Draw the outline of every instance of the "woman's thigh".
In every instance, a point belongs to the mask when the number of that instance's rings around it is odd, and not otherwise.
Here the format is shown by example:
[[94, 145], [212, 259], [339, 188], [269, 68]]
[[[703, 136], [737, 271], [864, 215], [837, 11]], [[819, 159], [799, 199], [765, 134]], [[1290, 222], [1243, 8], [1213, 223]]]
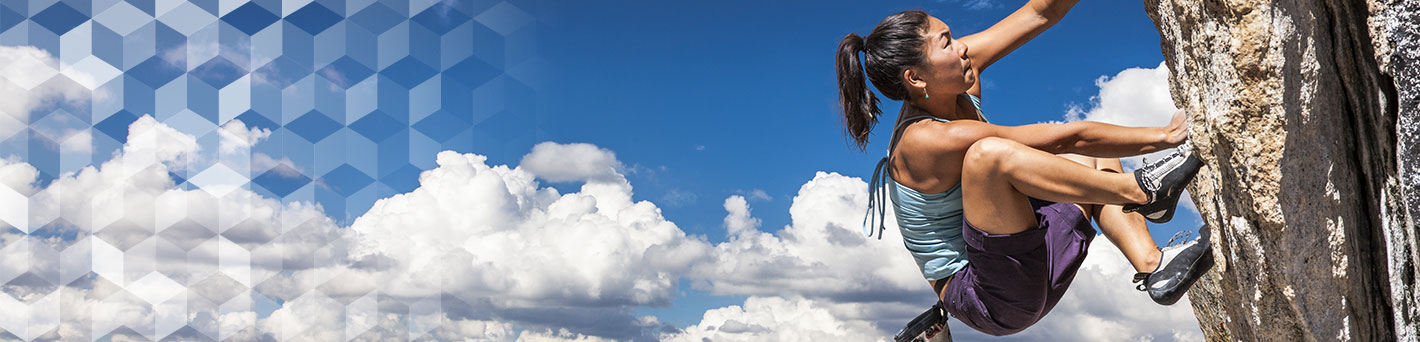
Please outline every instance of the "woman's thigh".
[[1021, 148], [1029, 148], [1017, 142], [999, 138], [985, 138], [974, 143], [968, 150], [962, 166], [961, 190], [963, 211], [967, 222], [990, 234], [1010, 234], [1036, 228], [1037, 224], [1031, 204], [1028, 197], [1015, 188], [1010, 179], [1001, 169]]

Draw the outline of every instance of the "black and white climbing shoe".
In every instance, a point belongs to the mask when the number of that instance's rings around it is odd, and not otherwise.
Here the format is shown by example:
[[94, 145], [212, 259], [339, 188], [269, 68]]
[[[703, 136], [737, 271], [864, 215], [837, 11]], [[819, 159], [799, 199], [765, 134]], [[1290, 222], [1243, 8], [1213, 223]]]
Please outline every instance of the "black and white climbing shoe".
[[1150, 164], [1145, 161], [1146, 165], [1134, 171], [1135, 178], [1141, 188], [1148, 196], [1148, 201], [1144, 204], [1128, 204], [1123, 206], [1124, 213], [1139, 212], [1150, 221], [1156, 223], [1162, 223], [1170, 221], [1175, 211], [1178, 202], [1184, 191], [1186, 186], [1194, 177], [1202, 166], [1202, 161], [1193, 155], [1186, 143], [1162, 159]]
[[929, 309], [912, 320], [901, 330], [894, 337], [894, 342], [948, 342], [952, 341], [951, 335], [946, 323], [946, 317], [940, 301]]
[[1141, 291], [1147, 291], [1152, 300], [1162, 305], [1171, 305], [1177, 302], [1203, 274], [1213, 266], [1214, 262], [1211, 250], [1210, 229], [1205, 226], [1198, 228], [1199, 233], [1197, 239], [1174, 245], [1194, 234], [1190, 231], [1181, 231], [1173, 236], [1163, 251], [1159, 265], [1154, 272], [1139, 272], [1134, 277], [1134, 282], [1139, 283], [1136, 288]]

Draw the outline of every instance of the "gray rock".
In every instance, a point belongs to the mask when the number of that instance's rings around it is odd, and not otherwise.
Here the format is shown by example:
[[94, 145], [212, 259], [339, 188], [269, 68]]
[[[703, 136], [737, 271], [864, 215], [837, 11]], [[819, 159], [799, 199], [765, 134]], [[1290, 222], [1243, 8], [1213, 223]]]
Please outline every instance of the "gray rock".
[[1189, 294], [1202, 330], [1210, 340], [1322, 341], [1343, 340], [1383, 341], [1420, 339], [1420, 296], [1415, 291], [1420, 261], [1414, 217], [1420, 214], [1420, 103], [1420, 13], [1414, 0], [1329, 1], [1146, 0], [1146, 10], [1159, 29], [1175, 104], [1190, 111], [1193, 146], [1208, 163], [1190, 188], [1207, 227], [1212, 228], [1217, 265]]

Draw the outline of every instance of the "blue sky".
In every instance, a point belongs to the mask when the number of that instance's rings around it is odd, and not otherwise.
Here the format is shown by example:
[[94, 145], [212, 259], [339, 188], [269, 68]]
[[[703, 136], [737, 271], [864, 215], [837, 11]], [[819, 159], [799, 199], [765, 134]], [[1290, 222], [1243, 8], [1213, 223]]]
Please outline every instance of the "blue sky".
[[[310, 339], [391, 338], [581, 340], [852, 340], [885, 338], [932, 299], [893, 231], [881, 241], [864, 239], [858, 228], [872, 166], [886, 149], [888, 126], [877, 127], [865, 154], [849, 146], [840, 123], [832, 52], [846, 33], [867, 34], [884, 16], [907, 9], [925, 9], [962, 34], [980, 31], [1021, 6], [1019, 1], [774, 2], [373, 0], [255, 1], [35, 0], [0, 3], [0, 110], [0, 208], [0, 236], [6, 260], [58, 260], [62, 262], [0, 264], [0, 310], [20, 315], [0, 322], [0, 336], [20, 339], [105, 336]], [[1061, 22], [983, 73], [984, 109], [994, 124], [1010, 125], [1080, 119], [1153, 126], [1170, 111], [1156, 31], [1137, 1], [1082, 2]], [[1158, 308], [1126, 284], [1131, 272], [1109, 243], [1099, 238], [1071, 293], [1047, 320], [1010, 340], [1127, 338], [1186, 339], [1199, 336], [1188, 305]], [[1171, 223], [1150, 227], [1157, 243], [1200, 223], [1195, 211], [1183, 210]], [[958, 339], [987, 339], [957, 324]], [[109, 309], [138, 313], [109, 319]], [[883, 99], [888, 116], [900, 105]]]

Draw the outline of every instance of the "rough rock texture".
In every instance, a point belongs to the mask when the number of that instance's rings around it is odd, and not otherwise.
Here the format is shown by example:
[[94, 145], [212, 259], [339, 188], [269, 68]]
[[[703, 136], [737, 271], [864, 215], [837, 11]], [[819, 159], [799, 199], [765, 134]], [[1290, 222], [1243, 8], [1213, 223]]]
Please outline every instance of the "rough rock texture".
[[1146, 9], [1160, 31], [1175, 104], [1191, 112], [1193, 149], [1208, 162], [1190, 189], [1207, 226], [1214, 230], [1216, 267], [1189, 293], [1201, 327], [1209, 340], [1320, 341], [1415, 341], [1420, 338], [1420, 297], [1417, 293], [1417, 230], [1414, 220], [1420, 213], [1420, 78], [1419, 2], [1412, 0], [1304, 0], [1282, 1], [1207, 0], [1146, 0]]

